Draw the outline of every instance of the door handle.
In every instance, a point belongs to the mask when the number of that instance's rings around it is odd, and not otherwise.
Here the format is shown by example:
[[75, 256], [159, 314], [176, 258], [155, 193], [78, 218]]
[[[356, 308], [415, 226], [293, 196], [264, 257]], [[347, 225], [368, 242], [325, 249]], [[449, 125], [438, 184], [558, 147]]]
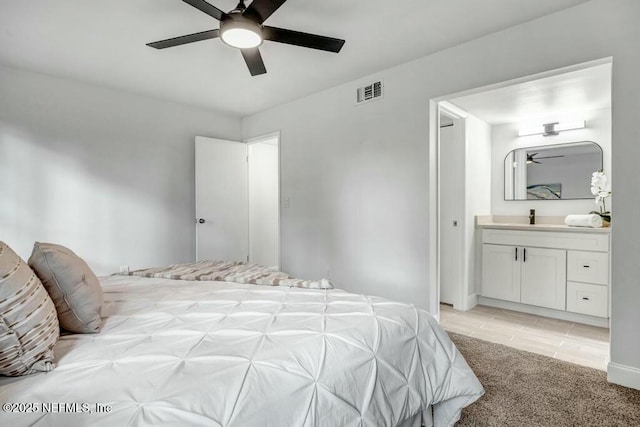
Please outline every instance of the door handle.
[[197, 219], [197, 223], [202, 224], [203, 224], [207, 221], [206, 220], [202, 218], [198, 218], [200, 219]]
[[515, 251], [515, 261], [518, 261], [518, 249], [516, 246]]
[[526, 262], [526, 248], [524, 248], [523, 251], [523, 262]]

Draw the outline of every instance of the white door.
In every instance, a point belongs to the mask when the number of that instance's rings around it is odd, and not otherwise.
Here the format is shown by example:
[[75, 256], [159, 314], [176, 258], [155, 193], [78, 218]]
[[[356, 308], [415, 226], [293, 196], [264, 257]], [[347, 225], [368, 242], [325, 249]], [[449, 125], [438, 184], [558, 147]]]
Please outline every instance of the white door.
[[248, 261], [248, 197], [247, 174], [247, 145], [243, 143], [203, 137], [196, 137], [195, 148], [195, 163], [196, 231], [196, 260]]
[[279, 269], [279, 164], [279, 138], [278, 135], [248, 143], [248, 157], [249, 163], [248, 167], [249, 205], [249, 261], [256, 264]]
[[459, 130], [463, 124], [463, 120], [453, 120], [452, 125], [440, 128], [440, 240], [440, 301], [458, 307], [460, 303], [460, 293], [462, 285], [462, 231], [463, 223], [461, 199], [460, 194], [464, 194], [464, 145], [463, 134]]
[[482, 244], [482, 296], [497, 299], [516, 302], [520, 302], [521, 297], [520, 293], [521, 289], [521, 261], [523, 254], [523, 249], [518, 247], [504, 245]]
[[532, 248], [523, 248], [521, 283], [521, 303], [561, 310], [565, 310], [566, 296], [566, 251], [554, 249]]

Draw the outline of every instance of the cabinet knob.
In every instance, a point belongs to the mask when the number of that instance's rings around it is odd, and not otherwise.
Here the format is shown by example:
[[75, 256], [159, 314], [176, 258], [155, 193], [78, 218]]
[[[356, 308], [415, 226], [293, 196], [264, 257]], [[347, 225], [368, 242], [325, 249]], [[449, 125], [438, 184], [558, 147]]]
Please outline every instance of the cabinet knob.
[[206, 221], [205, 219], [201, 218], [200, 218], [196, 221], [200, 224], [204, 224]]

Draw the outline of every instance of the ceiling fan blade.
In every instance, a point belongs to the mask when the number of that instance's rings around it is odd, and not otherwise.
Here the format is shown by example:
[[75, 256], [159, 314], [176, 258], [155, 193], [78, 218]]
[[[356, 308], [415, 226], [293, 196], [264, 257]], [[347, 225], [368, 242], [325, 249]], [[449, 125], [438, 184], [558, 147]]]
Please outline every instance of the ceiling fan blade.
[[558, 155], [554, 156], [540, 157], [537, 157], [537, 159], [544, 159], [559, 158], [566, 157], [563, 155]]
[[195, 42], [219, 37], [219, 29], [215, 29], [182, 36], [150, 43], [146, 45], [158, 49], [162, 49], [176, 46]]
[[212, 5], [203, 0], [182, 0], [186, 3], [196, 8], [206, 14], [220, 21], [226, 15], [224, 12]]
[[344, 45], [345, 40], [295, 31], [274, 27], [264, 26], [263, 31], [263, 36], [265, 40], [305, 47], [326, 51], [338, 53]]
[[246, 49], [240, 49], [243, 57], [252, 76], [264, 74], [267, 72], [259, 50], [258, 48], [250, 48]]
[[254, 0], [247, 8], [242, 14], [246, 16], [255, 20], [260, 24], [261, 24], [277, 10], [286, 0]]

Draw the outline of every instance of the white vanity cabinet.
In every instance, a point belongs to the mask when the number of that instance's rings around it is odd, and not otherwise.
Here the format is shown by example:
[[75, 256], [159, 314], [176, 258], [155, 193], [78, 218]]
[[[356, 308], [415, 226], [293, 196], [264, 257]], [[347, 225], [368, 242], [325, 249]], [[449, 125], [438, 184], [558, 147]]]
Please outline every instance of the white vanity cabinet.
[[566, 251], [562, 250], [530, 247], [489, 244], [483, 244], [482, 283], [482, 296], [561, 310], [565, 310], [566, 292]]
[[[609, 230], [594, 229], [586, 230], [555, 227], [539, 227], [522, 225], [517, 227], [497, 226], [482, 226], [482, 261], [480, 302], [547, 315], [557, 314], [559, 318], [571, 319], [574, 312], [576, 321], [588, 321], [588, 317], [607, 318], [609, 303]], [[548, 310], [541, 312], [535, 311], [536, 307]]]
[[567, 270], [568, 274], [567, 289], [567, 311], [586, 314], [601, 317], [608, 317], [609, 253], [600, 252], [568, 251], [568, 257]]
[[519, 248], [513, 246], [505, 245], [483, 244], [482, 255], [482, 296], [503, 300], [516, 302], [520, 302], [520, 298], [521, 266], [518, 255]]
[[523, 247], [521, 283], [521, 303], [526, 304], [560, 310], [564, 310], [566, 302], [566, 251], [557, 249], [552, 249], [529, 247]]

